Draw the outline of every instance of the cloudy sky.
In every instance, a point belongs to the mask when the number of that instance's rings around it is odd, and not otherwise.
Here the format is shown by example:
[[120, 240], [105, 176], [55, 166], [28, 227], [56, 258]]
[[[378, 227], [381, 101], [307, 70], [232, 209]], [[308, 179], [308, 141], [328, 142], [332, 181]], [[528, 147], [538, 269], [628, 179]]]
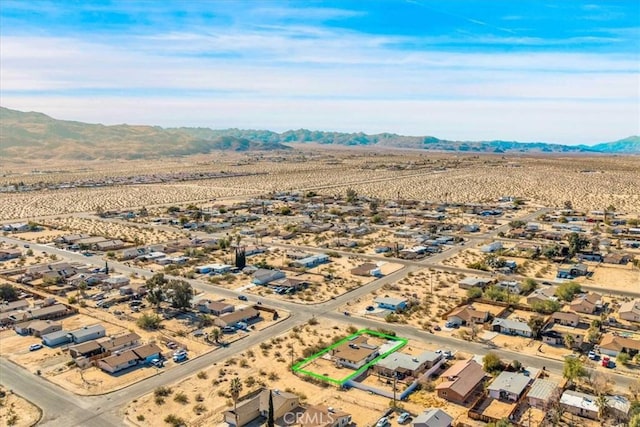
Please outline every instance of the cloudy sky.
[[57, 118], [112, 124], [117, 123], [270, 129], [277, 131], [302, 128], [342, 131], [387, 132], [464, 140], [496, 139], [557, 142], [571, 144], [609, 141], [640, 133], [640, 1], [480, 0], [237, 1], [72, 1], [0, 0], [0, 104], [13, 109], [44, 112]]

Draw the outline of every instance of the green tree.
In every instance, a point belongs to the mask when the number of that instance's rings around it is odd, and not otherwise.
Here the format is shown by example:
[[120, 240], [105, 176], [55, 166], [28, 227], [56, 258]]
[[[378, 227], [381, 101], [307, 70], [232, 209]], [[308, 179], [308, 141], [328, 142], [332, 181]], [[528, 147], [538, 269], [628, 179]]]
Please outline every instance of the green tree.
[[166, 287], [170, 294], [171, 302], [172, 307], [182, 310], [187, 309], [191, 307], [191, 299], [193, 296], [193, 292], [191, 284], [184, 280], [173, 279], [168, 283]]
[[629, 423], [629, 427], [640, 427], [640, 414], [636, 414], [632, 416]]
[[538, 313], [546, 314], [550, 314], [560, 310], [562, 304], [555, 300], [547, 300], [543, 301], [537, 301], [531, 304], [531, 308]]
[[473, 287], [467, 290], [467, 297], [471, 299], [473, 299], [480, 298], [482, 295], [482, 289], [481, 289], [477, 287]]
[[555, 295], [561, 299], [568, 302], [572, 301], [575, 295], [581, 293], [582, 291], [580, 284], [573, 282], [566, 282], [559, 285], [556, 290]]
[[497, 354], [492, 352], [488, 352], [483, 358], [483, 368], [486, 372], [494, 374], [500, 372], [505, 368], [500, 358]]
[[564, 337], [564, 342], [565, 346], [569, 349], [571, 349], [574, 347], [575, 343], [575, 339], [573, 335], [571, 334], [566, 334]]
[[618, 362], [626, 366], [627, 365], [629, 364], [630, 360], [631, 359], [629, 354], [623, 351], [619, 353], [618, 354], [616, 357], [617, 362]]
[[536, 289], [538, 285], [536, 281], [535, 280], [530, 278], [526, 278], [521, 285], [522, 293], [529, 293]]
[[211, 332], [211, 337], [214, 341], [214, 342], [218, 343], [221, 335], [221, 332], [219, 328], [214, 328]]
[[243, 387], [240, 378], [236, 377], [231, 379], [230, 386], [230, 394], [234, 403], [234, 407], [235, 423], [236, 427], [238, 426], [238, 418], [237, 405], [239, 398], [241, 392]]
[[569, 246], [569, 252], [570, 256], [573, 256], [589, 245], [589, 240], [580, 234], [574, 232], [569, 234], [568, 238]]
[[14, 301], [18, 299], [18, 292], [16, 288], [12, 285], [8, 283], [3, 283], [5, 284], [0, 284], [0, 301], [6, 301], [10, 302]]
[[568, 357], [564, 359], [563, 370], [563, 377], [570, 381], [574, 381], [579, 378], [585, 377], [588, 374], [581, 360], [575, 357]]
[[267, 427], [274, 427], [275, 423], [274, 422], [274, 409], [273, 398], [273, 394], [271, 390], [269, 390], [269, 403], [268, 412], [267, 423]]
[[165, 292], [165, 288], [168, 282], [163, 273], [156, 273], [150, 278], [146, 281], [147, 295], [147, 299], [149, 303], [156, 307], [156, 309], [160, 307], [160, 305], [164, 299]]
[[527, 323], [530, 328], [531, 328], [532, 332], [534, 338], [538, 338], [543, 327], [545, 323], [545, 322], [544, 318], [538, 315], [532, 315]]

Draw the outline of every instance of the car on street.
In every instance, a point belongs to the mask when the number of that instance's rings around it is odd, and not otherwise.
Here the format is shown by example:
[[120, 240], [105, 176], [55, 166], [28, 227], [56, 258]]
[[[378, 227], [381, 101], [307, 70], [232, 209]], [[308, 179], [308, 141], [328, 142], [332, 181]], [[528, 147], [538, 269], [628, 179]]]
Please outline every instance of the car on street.
[[244, 301], [248, 301], [248, 300], [247, 296], [243, 295], [239, 295], [238, 298], [239, 300]]
[[43, 345], [38, 343], [30, 345], [29, 350], [30, 351], [35, 351], [39, 350], [43, 348]]
[[25, 249], [26, 248], [30, 248], [30, 245], [28, 244], [24, 244]]
[[441, 331], [441, 327], [438, 325], [436, 325], [432, 328], [436, 331]]

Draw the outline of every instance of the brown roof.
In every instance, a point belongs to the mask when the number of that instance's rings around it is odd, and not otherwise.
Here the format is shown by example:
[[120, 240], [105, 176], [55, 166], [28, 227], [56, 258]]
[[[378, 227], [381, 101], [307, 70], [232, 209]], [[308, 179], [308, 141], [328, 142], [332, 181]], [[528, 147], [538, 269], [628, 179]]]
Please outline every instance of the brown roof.
[[469, 305], [465, 305], [467, 306], [462, 306], [455, 309], [447, 316], [454, 316], [458, 317], [466, 322], [470, 322], [474, 318], [485, 318], [488, 316], [488, 312], [484, 311], [480, 311], [475, 309]]
[[252, 307], [246, 307], [235, 311], [235, 312], [223, 314], [218, 318], [228, 324], [236, 323], [248, 319], [252, 319], [259, 316], [259, 311]]
[[441, 375], [442, 378], [447, 378], [448, 380], [437, 385], [435, 389], [449, 389], [461, 396], [465, 396], [475, 388], [485, 376], [482, 366], [473, 360], [466, 361], [461, 361], [452, 366]]
[[100, 344], [95, 340], [91, 340], [86, 342], [72, 346], [68, 349], [70, 350], [74, 350], [75, 352], [83, 354], [95, 351], [101, 348]]
[[29, 323], [29, 329], [33, 330], [34, 331], [40, 331], [49, 327], [54, 326], [61, 326], [61, 324], [57, 322], [52, 322], [44, 320], [36, 320]]
[[610, 349], [618, 351], [622, 351], [623, 349], [627, 349], [640, 350], [640, 341], [635, 340], [628, 338], [612, 335], [614, 334], [605, 334], [602, 339], [600, 344], [600, 348]]
[[354, 275], [364, 276], [365, 275], [369, 275], [371, 271], [377, 268], [377, 265], [374, 263], [365, 263], [363, 264], [352, 269], [351, 269], [350, 273]]
[[117, 354], [101, 359], [102, 362], [114, 368], [124, 363], [134, 360], [138, 360], [138, 355], [131, 350], [128, 350], [121, 353], [122, 354]]
[[572, 322], [579, 322], [580, 318], [581, 317], [577, 314], [573, 312], [555, 312], [551, 315], [552, 319], [564, 320]]
[[157, 354], [161, 354], [162, 351], [161, 348], [154, 343], [150, 343], [137, 347], [131, 350], [137, 354], [142, 360], [150, 356]]
[[105, 337], [98, 340], [100, 346], [104, 348], [105, 350], [109, 350], [135, 341], [140, 339], [139, 335], [135, 333], [127, 333], [127, 334], [115, 337]]
[[305, 416], [298, 418], [301, 420], [300, 427], [323, 427], [332, 425], [331, 421], [337, 420], [338, 418], [351, 416], [351, 414], [343, 411], [334, 409], [330, 412], [329, 407], [322, 405], [311, 405], [301, 411]]
[[332, 351], [332, 355], [337, 358], [343, 359], [352, 362], [358, 362], [368, 357], [378, 349], [375, 346], [367, 345], [367, 337], [362, 335], [350, 341], [344, 343], [336, 347]]
[[209, 310], [214, 311], [221, 311], [229, 307], [233, 307], [233, 305], [228, 303], [217, 301], [208, 301], [208, 302], [204, 304]]

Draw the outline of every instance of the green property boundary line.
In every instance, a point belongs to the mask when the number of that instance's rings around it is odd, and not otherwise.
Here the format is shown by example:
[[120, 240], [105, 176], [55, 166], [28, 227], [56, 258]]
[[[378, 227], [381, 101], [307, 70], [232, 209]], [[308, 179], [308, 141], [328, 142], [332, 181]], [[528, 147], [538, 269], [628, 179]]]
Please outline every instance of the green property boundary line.
[[[408, 339], [389, 335], [376, 331], [366, 329], [362, 329], [353, 334], [348, 336], [326, 348], [303, 360], [293, 365], [292, 370], [296, 373], [305, 374], [317, 379], [341, 386], [353, 378], [358, 376], [380, 360], [397, 351], [408, 343]], [[394, 347], [366, 364], [354, 372], [341, 379], [335, 379], [328, 376], [309, 371], [303, 369], [304, 366], [317, 359], [337, 347], [362, 335], [369, 335], [390, 340], [399, 342]]]

